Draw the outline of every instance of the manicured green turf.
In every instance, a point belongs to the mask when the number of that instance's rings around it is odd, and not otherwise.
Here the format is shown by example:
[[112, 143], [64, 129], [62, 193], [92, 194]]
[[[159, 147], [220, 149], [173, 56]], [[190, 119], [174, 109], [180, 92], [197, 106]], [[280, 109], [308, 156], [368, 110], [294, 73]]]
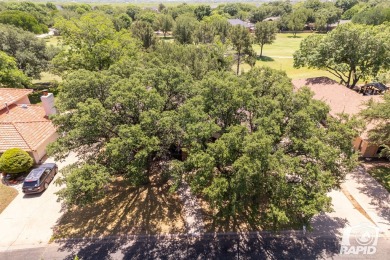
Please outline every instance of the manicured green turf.
[[[273, 44], [269, 45], [265, 45], [263, 48], [263, 57], [257, 61], [256, 66], [267, 66], [273, 68], [273, 69], [284, 70], [290, 78], [295, 79], [325, 76], [332, 78], [335, 77], [326, 71], [313, 69], [303, 68], [297, 69], [293, 67], [293, 53], [299, 49], [300, 42], [305, 38], [313, 34], [314, 33], [299, 33], [295, 39], [291, 33], [280, 33], [276, 35], [276, 39]], [[252, 46], [258, 55], [260, 54], [260, 46], [256, 44], [257, 45]], [[242, 69], [248, 71], [250, 67], [246, 64], [243, 64]]]

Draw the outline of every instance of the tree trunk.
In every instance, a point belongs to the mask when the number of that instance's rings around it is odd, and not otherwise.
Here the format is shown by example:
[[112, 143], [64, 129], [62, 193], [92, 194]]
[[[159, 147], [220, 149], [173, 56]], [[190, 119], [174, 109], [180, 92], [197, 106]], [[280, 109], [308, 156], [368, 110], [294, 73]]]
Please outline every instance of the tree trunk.
[[238, 51], [237, 66], [237, 75], [239, 75], [239, 69], [241, 56], [240, 53], [241, 55], [240, 51]]
[[346, 83], [348, 88], [350, 88], [350, 85], [352, 73], [352, 69], [350, 69], [348, 75], [347, 82]]
[[263, 48], [264, 44], [261, 44], [260, 59], [262, 56]]

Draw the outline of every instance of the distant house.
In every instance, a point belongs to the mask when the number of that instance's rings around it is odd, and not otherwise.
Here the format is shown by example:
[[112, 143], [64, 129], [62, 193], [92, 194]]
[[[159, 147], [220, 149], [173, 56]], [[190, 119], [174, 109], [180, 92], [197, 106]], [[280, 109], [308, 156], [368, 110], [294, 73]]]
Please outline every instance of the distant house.
[[230, 24], [230, 25], [234, 26], [239, 25], [244, 26], [246, 28], [251, 32], [255, 31], [254, 30], [255, 25], [252, 23], [244, 21], [240, 19], [228, 19], [228, 21]]
[[[349, 115], [356, 115], [367, 107], [363, 104], [372, 98], [375, 101], [379, 102], [383, 100], [383, 96], [365, 96], [353, 90], [339, 84], [331, 79], [325, 78], [315, 78], [317, 79], [297, 80], [293, 80], [294, 88], [298, 89], [304, 86], [308, 86], [314, 93], [314, 98], [323, 101], [330, 106], [330, 115], [335, 116], [341, 113], [345, 113]], [[362, 157], [378, 157], [381, 148], [377, 145], [373, 144], [368, 141], [368, 131], [374, 128], [376, 124], [372, 124], [367, 125], [366, 130], [359, 136], [352, 140], [352, 143], [355, 150], [359, 151]]]
[[50, 93], [46, 93], [41, 97], [42, 105], [31, 105], [28, 96], [34, 90], [28, 89], [0, 88], [0, 154], [11, 148], [20, 148], [29, 153], [37, 164], [46, 153], [46, 146], [50, 143], [56, 140], [57, 136], [56, 130], [54, 126], [48, 118], [48, 115], [55, 113], [54, 102], [54, 96]]
[[337, 23], [329, 24], [328, 27], [329, 30], [335, 29], [336, 27], [343, 24], [349, 23], [352, 21], [350, 20], [339, 20]]

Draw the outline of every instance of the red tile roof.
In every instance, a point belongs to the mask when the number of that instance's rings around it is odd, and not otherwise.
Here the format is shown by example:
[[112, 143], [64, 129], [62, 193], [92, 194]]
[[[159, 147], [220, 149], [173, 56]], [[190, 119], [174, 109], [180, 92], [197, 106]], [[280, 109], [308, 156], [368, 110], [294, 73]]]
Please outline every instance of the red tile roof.
[[0, 113], [0, 122], [23, 122], [44, 121], [49, 121], [45, 116], [45, 112], [42, 106], [36, 105], [18, 105], [12, 104], [14, 105], [9, 106], [9, 111], [8, 113], [6, 109], [1, 110]]
[[0, 153], [10, 148], [20, 148], [27, 151], [33, 151], [37, 149], [41, 143], [54, 134], [56, 130], [51, 121], [46, 118], [43, 107], [35, 105], [30, 105], [24, 106], [15, 104], [8, 107], [11, 108], [7, 114], [7, 110], [0, 111]]
[[4, 109], [6, 107], [5, 104], [6, 102], [9, 106], [10, 105], [16, 102], [29, 94], [33, 92], [33, 90], [31, 89], [24, 89], [6, 88], [0, 88], [0, 110]]

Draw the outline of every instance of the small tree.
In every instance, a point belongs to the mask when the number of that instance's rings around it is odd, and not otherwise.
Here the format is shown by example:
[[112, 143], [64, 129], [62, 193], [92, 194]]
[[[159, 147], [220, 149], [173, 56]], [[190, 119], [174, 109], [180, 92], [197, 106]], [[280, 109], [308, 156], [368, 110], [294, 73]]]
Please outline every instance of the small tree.
[[180, 15], [176, 20], [176, 25], [174, 29], [173, 34], [175, 38], [175, 40], [182, 44], [189, 44], [193, 42], [193, 34], [198, 22], [193, 16], [185, 15]]
[[250, 33], [248, 29], [243, 26], [239, 25], [232, 27], [230, 33], [230, 39], [233, 46], [233, 48], [237, 53], [237, 70], [236, 72], [238, 76], [239, 72], [239, 69], [242, 58], [243, 55], [244, 59], [246, 54], [249, 57], [253, 56], [252, 41]]
[[19, 148], [11, 148], [4, 152], [0, 158], [0, 170], [6, 173], [13, 174], [24, 172], [28, 170], [32, 167], [33, 163], [33, 160], [28, 153]]
[[296, 37], [297, 31], [299, 31], [303, 30], [308, 17], [307, 10], [303, 8], [304, 9], [299, 9], [294, 12], [288, 16], [288, 21], [287, 25], [289, 29], [289, 30], [293, 31], [293, 36]]
[[164, 15], [159, 15], [156, 20], [155, 25], [157, 28], [163, 32], [164, 38], [165, 38], [168, 31], [172, 30], [173, 27], [175, 22], [174, 21], [171, 15], [162, 14]]
[[261, 49], [260, 52], [260, 57], [262, 57], [263, 46], [266, 44], [272, 44], [276, 37], [277, 28], [275, 23], [273, 22], [257, 22], [255, 26], [255, 42], [259, 44]]

